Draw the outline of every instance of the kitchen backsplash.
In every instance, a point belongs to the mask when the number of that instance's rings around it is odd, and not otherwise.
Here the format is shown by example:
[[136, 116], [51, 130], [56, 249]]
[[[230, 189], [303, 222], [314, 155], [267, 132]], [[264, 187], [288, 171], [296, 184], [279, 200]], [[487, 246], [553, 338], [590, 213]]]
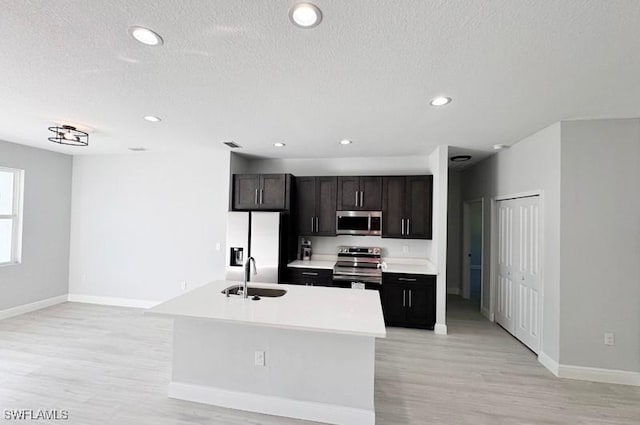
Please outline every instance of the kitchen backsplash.
[[334, 237], [324, 237], [318, 236], [309, 238], [311, 241], [313, 254], [320, 254], [337, 255], [337, 246], [354, 246], [381, 247], [383, 250], [383, 257], [404, 258], [413, 258], [432, 259], [432, 240], [426, 240], [396, 239], [383, 238], [376, 236], [359, 236], [341, 235]]

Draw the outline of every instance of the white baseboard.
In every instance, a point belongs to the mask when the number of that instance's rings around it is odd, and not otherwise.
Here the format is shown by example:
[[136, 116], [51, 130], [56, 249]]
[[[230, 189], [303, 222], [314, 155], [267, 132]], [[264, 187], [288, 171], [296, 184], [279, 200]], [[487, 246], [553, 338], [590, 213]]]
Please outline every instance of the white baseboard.
[[540, 352], [538, 359], [540, 363], [552, 373], [559, 378], [577, 380], [615, 384], [629, 385], [634, 386], [640, 386], [640, 373], [638, 372], [578, 366], [560, 364], [551, 358], [543, 352]]
[[618, 370], [587, 367], [567, 365], [560, 364], [558, 377], [568, 379], [589, 381], [614, 384], [630, 385], [635, 386], [640, 386], [640, 373], [636, 372]]
[[143, 300], [112, 297], [92, 296], [94, 295], [74, 294], [68, 294], [68, 301], [73, 302], [95, 304], [126, 307], [145, 308], [150, 308], [160, 303], [160, 301]]
[[177, 382], [171, 382], [169, 386], [168, 395], [173, 398], [219, 406], [234, 409], [319, 422], [330, 424], [351, 425], [375, 425], [375, 411], [330, 404], [299, 400], [227, 390], [213, 387]]
[[447, 294], [456, 295], [460, 295], [460, 288], [447, 288]]
[[485, 308], [482, 308], [481, 310], [481, 314], [488, 319], [488, 320], [493, 322], [494, 320], [494, 319], [491, 315], [489, 310]]
[[434, 327], [434, 333], [440, 335], [447, 335], [447, 328], [446, 324], [436, 323]]
[[67, 294], [62, 295], [46, 299], [18, 306], [3, 310], [0, 310], [0, 320], [16, 316], [48, 307], [65, 302], [68, 300]]
[[554, 360], [544, 352], [540, 351], [538, 355], [538, 361], [547, 369], [554, 375], [557, 377], [558, 376], [559, 368], [559, 363]]

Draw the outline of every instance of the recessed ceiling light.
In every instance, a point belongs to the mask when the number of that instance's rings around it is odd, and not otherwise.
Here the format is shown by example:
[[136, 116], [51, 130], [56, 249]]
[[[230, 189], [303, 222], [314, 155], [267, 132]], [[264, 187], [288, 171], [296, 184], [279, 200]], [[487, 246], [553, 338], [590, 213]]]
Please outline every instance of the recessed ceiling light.
[[470, 160], [472, 157], [469, 155], [457, 155], [452, 157], [449, 159], [453, 162], [464, 162]]
[[430, 105], [435, 106], [442, 106], [446, 105], [452, 101], [452, 99], [448, 97], [440, 96], [434, 98], [430, 101]]
[[160, 117], [148, 115], [143, 117], [145, 118], [144, 119], [150, 122], [159, 122], [163, 120]]
[[285, 143], [277, 142], [279, 143], [274, 143], [274, 146], [277, 147], [285, 147], [286, 145]]
[[142, 27], [138, 26], [133, 26], [129, 28], [129, 32], [131, 36], [141, 43], [151, 46], [158, 46], [163, 44], [163, 40], [161, 36], [155, 32], [147, 28]]
[[510, 146], [505, 144], [495, 144], [492, 146], [494, 150], [501, 150], [510, 148]]
[[291, 8], [289, 12], [290, 21], [296, 25], [302, 28], [308, 29], [316, 26], [322, 21], [322, 14], [320, 10], [316, 5], [309, 3], [298, 3]]
[[352, 143], [352, 141], [347, 139], [344, 139], [339, 142], [342, 145], [348, 145]]

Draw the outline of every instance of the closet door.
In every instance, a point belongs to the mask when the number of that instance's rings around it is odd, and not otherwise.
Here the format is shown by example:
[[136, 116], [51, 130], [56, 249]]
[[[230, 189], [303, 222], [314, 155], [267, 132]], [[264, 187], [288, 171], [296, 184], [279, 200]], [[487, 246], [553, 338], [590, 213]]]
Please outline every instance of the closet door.
[[531, 349], [537, 353], [540, 347], [541, 307], [540, 258], [540, 219], [539, 196], [520, 198], [497, 201], [498, 272], [497, 277], [497, 299], [496, 320], [499, 324]]
[[514, 316], [514, 295], [513, 280], [515, 276], [515, 269], [513, 264], [514, 250], [518, 246], [514, 233], [514, 204], [513, 200], [497, 201], [497, 237], [498, 241], [497, 270], [497, 296], [496, 321], [505, 329], [515, 335]]
[[540, 224], [539, 211], [539, 196], [517, 199], [515, 205], [516, 222], [518, 227], [516, 231], [518, 243], [517, 256], [514, 260], [517, 269], [514, 282], [515, 288], [516, 311], [515, 336], [532, 350], [537, 353], [540, 347], [540, 325], [541, 293], [539, 271]]

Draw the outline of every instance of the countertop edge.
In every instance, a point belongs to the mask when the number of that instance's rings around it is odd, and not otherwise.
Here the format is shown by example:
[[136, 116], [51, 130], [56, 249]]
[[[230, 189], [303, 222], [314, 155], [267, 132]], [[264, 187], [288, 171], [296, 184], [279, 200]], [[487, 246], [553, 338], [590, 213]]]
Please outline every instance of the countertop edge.
[[376, 338], [386, 338], [386, 329], [384, 334], [368, 332], [352, 332], [345, 330], [299, 326], [275, 324], [238, 320], [204, 317], [196, 315], [169, 313], [159, 313], [146, 310], [143, 313], [144, 315], [174, 319], [179, 318], [193, 319], [209, 321], [243, 325], [265, 327], [303, 331], [337, 334], [352, 336], [356, 336]]

